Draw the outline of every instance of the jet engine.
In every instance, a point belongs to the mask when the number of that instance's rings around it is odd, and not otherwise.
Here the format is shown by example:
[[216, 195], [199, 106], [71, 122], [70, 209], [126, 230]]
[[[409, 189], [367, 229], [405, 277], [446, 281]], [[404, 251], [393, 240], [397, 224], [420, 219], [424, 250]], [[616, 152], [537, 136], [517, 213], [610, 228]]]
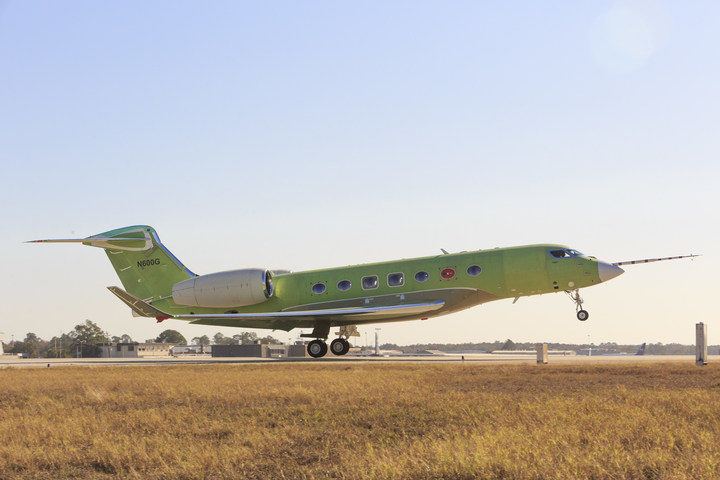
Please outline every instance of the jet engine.
[[273, 294], [272, 273], [265, 269], [242, 269], [199, 276], [174, 284], [172, 291], [172, 298], [176, 304], [188, 306], [225, 308], [254, 305], [268, 300]]

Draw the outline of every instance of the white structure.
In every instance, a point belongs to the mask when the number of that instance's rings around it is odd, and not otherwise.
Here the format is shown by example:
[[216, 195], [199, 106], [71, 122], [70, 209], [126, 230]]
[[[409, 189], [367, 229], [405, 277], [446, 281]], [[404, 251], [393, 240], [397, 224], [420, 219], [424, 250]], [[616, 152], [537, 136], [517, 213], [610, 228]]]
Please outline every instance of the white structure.
[[701, 366], [707, 365], [707, 336], [708, 332], [707, 325], [701, 322], [701, 323], [696, 324], [696, 365]]
[[172, 345], [163, 343], [136, 343], [110, 343], [98, 345], [101, 358], [139, 358], [155, 356], [169, 356]]

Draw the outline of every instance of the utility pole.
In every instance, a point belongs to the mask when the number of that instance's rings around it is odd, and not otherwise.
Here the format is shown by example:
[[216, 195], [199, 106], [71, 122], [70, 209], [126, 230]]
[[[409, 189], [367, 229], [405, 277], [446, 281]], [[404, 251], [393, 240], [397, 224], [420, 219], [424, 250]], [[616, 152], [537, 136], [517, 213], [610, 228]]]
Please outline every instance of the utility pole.
[[381, 328], [375, 328], [375, 355], [378, 356], [380, 355], [379, 338], [379, 330], [380, 332]]

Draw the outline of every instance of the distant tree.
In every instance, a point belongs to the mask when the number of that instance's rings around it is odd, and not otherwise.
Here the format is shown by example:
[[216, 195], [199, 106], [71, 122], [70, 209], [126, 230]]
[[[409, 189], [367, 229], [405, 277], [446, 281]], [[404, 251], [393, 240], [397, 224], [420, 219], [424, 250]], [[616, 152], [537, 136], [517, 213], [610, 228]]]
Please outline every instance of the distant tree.
[[213, 337], [213, 344], [218, 345], [230, 345], [234, 343], [234, 341], [235, 341], [233, 337], [228, 337], [224, 335], [220, 332], [217, 332]]
[[25, 347], [25, 353], [28, 353], [31, 358], [37, 358], [40, 354], [40, 345], [42, 341], [36, 334], [32, 333], [27, 333], [24, 341]]
[[269, 335], [268, 336], [260, 338], [259, 340], [261, 344], [279, 344], [283, 343], [279, 340]]
[[107, 335], [97, 324], [87, 319], [84, 324], [76, 325], [73, 330], [67, 335], [76, 342], [82, 342], [88, 344], [104, 343], [110, 341]]
[[43, 356], [47, 358], [73, 358], [76, 354], [76, 349], [73, 345], [74, 341], [68, 334], [64, 333], [58, 337], [54, 337], [49, 340], [46, 345], [46, 349], [42, 353]]
[[178, 345], [187, 345], [187, 342], [184, 336], [179, 332], [175, 330], [168, 329], [160, 333], [155, 340], [156, 343], [166, 343]]
[[97, 354], [97, 350], [96, 345], [100, 343], [105, 343], [109, 341], [108, 335], [96, 324], [90, 320], [86, 320], [84, 324], [76, 325], [73, 330], [68, 335], [72, 343], [70, 346], [74, 351], [82, 354], [82, 356], [93, 356]]
[[512, 340], [508, 339], [507, 339], [505, 343], [503, 345], [501, 349], [502, 350], [514, 350], [516, 347], [515, 343]]
[[210, 345], [210, 340], [208, 336], [204, 335], [200, 337], [194, 337], [192, 340], [193, 344], [202, 345]]
[[133, 341], [129, 334], [124, 334], [121, 336], [112, 336], [111, 342], [115, 343], [132, 343]]
[[243, 345], [254, 344], [258, 338], [256, 333], [252, 332], [242, 332], [239, 334], [233, 335], [233, 340], [238, 342], [238, 343]]

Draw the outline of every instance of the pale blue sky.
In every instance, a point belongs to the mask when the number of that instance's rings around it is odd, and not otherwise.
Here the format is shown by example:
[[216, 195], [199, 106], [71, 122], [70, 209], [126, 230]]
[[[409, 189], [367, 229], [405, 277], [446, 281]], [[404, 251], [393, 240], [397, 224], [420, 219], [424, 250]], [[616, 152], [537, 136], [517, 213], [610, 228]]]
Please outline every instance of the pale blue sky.
[[715, 2], [552, 2], [533, 5], [528, 2], [41, 2], [0, 1], [0, 206], [3, 220], [0, 331], [18, 338], [30, 330], [47, 339], [89, 318], [116, 336], [126, 332], [140, 341], [172, 327], [191, 337], [218, 330], [136, 318], [103, 287], [120, 283], [100, 250], [68, 245], [25, 245], [23, 240], [88, 235], [131, 224], [153, 224], [168, 247], [196, 273], [255, 266], [299, 270], [434, 254], [441, 248], [453, 251], [544, 242], [563, 243], [608, 261], [694, 253], [705, 255], [698, 260], [637, 266], [610, 283], [584, 291], [590, 321], [577, 322], [573, 304], [561, 294], [498, 302], [434, 320], [382, 325], [382, 340], [396, 343], [481, 341], [511, 338], [517, 341], [693, 342], [694, 322], [704, 321], [720, 329], [712, 302], [717, 280], [720, 126], [720, 5]]

